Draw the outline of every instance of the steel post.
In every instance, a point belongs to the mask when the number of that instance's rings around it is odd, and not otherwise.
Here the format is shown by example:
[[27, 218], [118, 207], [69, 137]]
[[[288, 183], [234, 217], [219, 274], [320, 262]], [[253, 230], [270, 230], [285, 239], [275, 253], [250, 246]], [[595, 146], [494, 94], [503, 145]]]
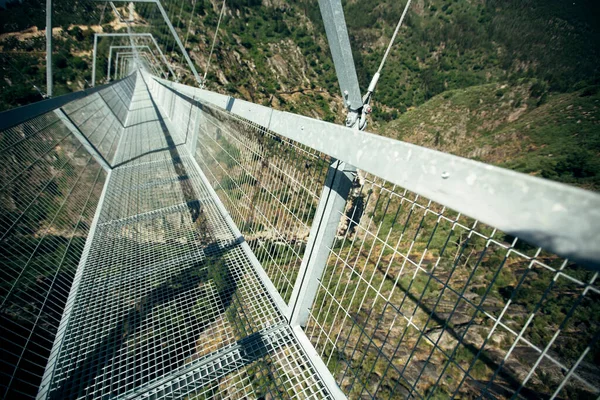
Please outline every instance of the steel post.
[[353, 118], [353, 121], [347, 121], [347, 126], [353, 126], [358, 117], [358, 111], [363, 105], [354, 62], [342, 6], [341, 0], [319, 0], [319, 5], [321, 13], [339, 84], [345, 103], [349, 110], [349, 119]]
[[46, 0], [46, 79], [47, 85], [46, 94], [48, 98], [52, 97], [53, 93], [53, 87], [52, 64], [52, 0]]
[[107, 84], [110, 80], [111, 69], [112, 57], [112, 50], [113, 46], [110, 47], [108, 62], [107, 71], [107, 75], [106, 82]]
[[335, 161], [330, 167], [311, 228], [309, 238], [296, 281], [294, 285], [290, 301], [290, 313], [288, 317], [291, 326], [305, 326], [319, 286], [319, 281], [325, 268], [331, 247], [333, 243], [342, 214], [343, 215], [354, 177], [355, 168], [347, 165], [340, 161]]
[[97, 42], [98, 34], [94, 34], [94, 43], [93, 52], [92, 71], [92, 87], [96, 86], [95, 85], [96, 69], [97, 46]]
[[115, 66], [115, 78], [118, 79], [119, 79], [118, 70], [119, 72], [119, 54], [117, 51]]

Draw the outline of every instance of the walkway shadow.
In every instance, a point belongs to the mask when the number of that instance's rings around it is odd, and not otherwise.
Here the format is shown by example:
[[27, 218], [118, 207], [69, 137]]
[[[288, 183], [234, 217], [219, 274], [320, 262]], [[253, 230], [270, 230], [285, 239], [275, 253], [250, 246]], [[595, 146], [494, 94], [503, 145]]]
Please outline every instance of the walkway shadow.
[[[73, 399], [86, 397], [88, 388], [97, 383], [106, 390], [111, 387], [110, 392], [102, 395], [114, 396], [125, 393], [155, 379], [168, 374], [183, 365], [187, 358], [195, 353], [198, 338], [208, 327], [223, 315], [232, 303], [237, 289], [237, 283], [225, 259], [226, 254], [244, 240], [240, 238], [224, 247], [213, 242], [204, 249], [206, 258], [181, 271], [180, 273], [157, 286], [135, 304], [117, 324], [89, 354], [49, 396], [49, 399]], [[199, 316], [198, 311], [194, 310], [195, 302], [191, 301], [177, 303], [177, 317], [183, 316], [183, 323], [174, 317], [172, 321], [158, 321], [150, 317], [154, 310], [188, 293], [204, 286], [209, 283], [216, 289], [220, 304], [214, 302], [211, 309]], [[161, 334], [156, 325], [169, 326], [169, 331], [178, 330], [179, 337]], [[150, 329], [156, 329], [157, 334], [150, 338], [136, 336]]]
[[[149, 99], [156, 113], [157, 119], [152, 121], [159, 121], [161, 129], [167, 143], [167, 147], [159, 149], [152, 150], [134, 158], [119, 163], [115, 167], [121, 166], [126, 164], [145, 155], [157, 152], [168, 150], [170, 154], [171, 160], [176, 173], [182, 194], [188, 207], [189, 212], [193, 222], [199, 225], [205, 218], [202, 212], [198, 194], [191, 182], [190, 177], [183, 162], [176, 143], [163, 118], [159, 108], [150, 94]], [[141, 82], [146, 86], [146, 90], [150, 93], [143, 76]], [[185, 144], [185, 140], [184, 142], [180, 144]]]

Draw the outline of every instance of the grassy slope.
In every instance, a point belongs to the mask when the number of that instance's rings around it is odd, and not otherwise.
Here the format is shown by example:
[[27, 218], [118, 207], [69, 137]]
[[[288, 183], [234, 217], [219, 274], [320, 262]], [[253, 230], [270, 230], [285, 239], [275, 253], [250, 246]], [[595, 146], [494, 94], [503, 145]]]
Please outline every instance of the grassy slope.
[[382, 129], [383, 134], [416, 144], [559, 181], [573, 184], [595, 190], [600, 189], [600, 136], [598, 132], [600, 120], [600, 96], [597, 91], [589, 88], [570, 93], [538, 93], [535, 89], [539, 86], [534, 82], [522, 80], [512, 84], [489, 84], [449, 91], [435, 97], [426, 103], [405, 113]]

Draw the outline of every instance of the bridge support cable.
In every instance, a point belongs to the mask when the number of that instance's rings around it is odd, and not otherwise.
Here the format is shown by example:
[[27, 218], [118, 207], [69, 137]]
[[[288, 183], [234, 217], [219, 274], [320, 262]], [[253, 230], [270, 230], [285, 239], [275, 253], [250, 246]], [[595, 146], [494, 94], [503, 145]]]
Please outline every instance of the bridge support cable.
[[179, 48], [187, 63], [189, 68], [198, 84], [200, 87], [202, 84], [202, 80], [199, 75], [196, 69], [194, 64], [190, 58], [188, 53], [180, 39], [172, 24], [167, 15], [160, 1], [161, 0], [154, 0], [162, 16]]
[[[411, 4], [411, 0], [407, 0], [405, 7], [386, 50], [378, 68], [371, 81], [368, 87], [367, 92], [363, 97], [362, 102], [367, 108], [365, 111], [371, 112], [370, 103], [371, 97], [374, 92], [380, 76], [382, 70], [396, 38], [403, 21]], [[366, 118], [366, 112], [363, 112], [362, 119]], [[363, 123], [366, 124], [366, 119]]]
[[206, 71], [205, 72], [202, 81], [201, 88], [204, 88], [208, 72], [211, 64], [211, 60], [214, 49], [218, 35], [220, 24], [225, 10], [226, 4], [226, 0], [223, 0], [223, 3], [220, 12], [212, 43], [211, 47], [207, 61]]

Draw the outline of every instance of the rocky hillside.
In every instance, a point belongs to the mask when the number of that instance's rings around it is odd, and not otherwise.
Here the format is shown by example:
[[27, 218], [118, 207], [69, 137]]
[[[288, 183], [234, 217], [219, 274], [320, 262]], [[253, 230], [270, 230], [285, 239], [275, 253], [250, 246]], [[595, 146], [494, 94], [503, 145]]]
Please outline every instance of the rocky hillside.
[[[598, 86], [600, 77], [598, 49], [589, 44], [600, 41], [600, 30], [596, 22], [600, 12], [598, 3], [590, 1], [567, 3], [560, 1], [498, 1], [416, 0], [413, 4], [384, 70], [375, 96], [373, 120], [368, 130], [388, 136], [529, 173], [593, 189], [600, 188], [600, 134], [598, 130]], [[239, 0], [229, 3], [217, 46], [217, 54], [209, 75], [211, 88], [272, 106], [340, 123], [344, 114], [318, 8], [311, 0], [293, 2], [280, 0], [246, 1]], [[364, 91], [377, 67], [405, 3], [383, 0], [370, 5], [354, 0], [347, 0], [344, 6], [360, 82]], [[192, 49], [198, 64], [204, 67], [219, 3], [215, 1], [208, 9], [202, 30], [209, 33]]]

